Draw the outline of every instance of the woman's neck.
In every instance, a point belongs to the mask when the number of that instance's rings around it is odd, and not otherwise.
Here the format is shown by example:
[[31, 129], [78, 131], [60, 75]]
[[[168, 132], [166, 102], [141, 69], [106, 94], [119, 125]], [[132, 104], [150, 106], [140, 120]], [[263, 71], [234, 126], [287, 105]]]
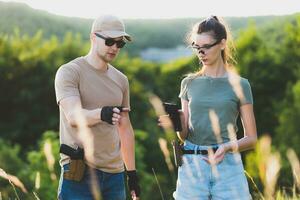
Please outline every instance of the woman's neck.
[[216, 78], [218, 77], [222, 77], [226, 75], [227, 73], [227, 71], [225, 65], [223, 61], [218, 61], [220, 62], [217, 62], [211, 65], [204, 65], [202, 69], [203, 69], [203, 75]]

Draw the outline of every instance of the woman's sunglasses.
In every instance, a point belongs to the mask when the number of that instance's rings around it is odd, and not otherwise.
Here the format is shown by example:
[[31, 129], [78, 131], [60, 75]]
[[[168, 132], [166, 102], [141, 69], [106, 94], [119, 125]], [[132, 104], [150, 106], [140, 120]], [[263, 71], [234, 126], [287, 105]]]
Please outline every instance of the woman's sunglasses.
[[199, 51], [199, 50], [203, 49], [207, 50], [216, 45], [220, 43], [222, 41], [220, 40], [217, 41], [211, 44], [207, 44], [202, 46], [199, 46], [194, 42], [193, 41], [191, 47]]
[[125, 46], [126, 42], [125, 42], [122, 40], [115, 40], [112, 38], [107, 38], [103, 36], [98, 33], [95, 33], [96, 36], [105, 40], [105, 45], [110, 46], [114, 46], [112, 45], [116, 44], [117, 48], [121, 48]]

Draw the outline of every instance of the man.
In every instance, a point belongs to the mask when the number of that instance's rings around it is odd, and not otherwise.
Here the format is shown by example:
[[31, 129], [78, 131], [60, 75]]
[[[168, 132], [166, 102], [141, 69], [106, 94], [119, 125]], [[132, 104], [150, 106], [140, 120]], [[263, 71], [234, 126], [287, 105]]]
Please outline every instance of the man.
[[[127, 172], [128, 185], [133, 199], [139, 199], [140, 190], [135, 167], [134, 144], [134, 135], [128, 112], [130, 111], [129, 94], [129, 85], [127, 77], [110, 64], [114, 59], [127, 41], [131, 41], [131, 37], [125, 31], [125, 27], [122, 21], [117, 17], [108, 15], [104, 15], [96, 19], [93, 23], [90, 35], [91, 47], [89, 53], [85, 56], [77, 58], [61, 66], [58, 70], [55, 79], [55, 85], [56, 97], [60, 112], [60, 128], [61, 158], [62, 174], [58, 194], [58, 199], [92, 199], [96, 198], [93, 188], [97, 187], [101, 194], [103, 199], [112, 200], [126, 200], [124, 178], [124, 162]], [[91, 134], [80, 137], [80, 125], [77, 112], [83, 116]], [[89, 139], [92, 142], [88, 145], [84, 141]]]

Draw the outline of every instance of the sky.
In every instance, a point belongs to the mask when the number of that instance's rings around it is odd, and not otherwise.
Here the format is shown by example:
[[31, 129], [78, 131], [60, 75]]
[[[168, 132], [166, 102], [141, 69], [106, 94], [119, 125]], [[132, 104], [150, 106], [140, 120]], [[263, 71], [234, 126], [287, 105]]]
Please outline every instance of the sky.
[[[112, 14], [126, 19], [139, 18], [176, 18], [199, 17], [204, 17], [212, 15], [224, 16], [252, 16], [275, 15], [281, 15], [292, 14], [300, 11], [300, 0], [205, 0], [207, 1], [201, 0], [12, 0], [17, 2], [22, 2], [28, 4], [30, 7], [47, 11], [54, 14], [68, 16], [86, 18], [94, 18], [102, 14]], [[13, 2], [10, 0], [0, 0], [0, 1]]]

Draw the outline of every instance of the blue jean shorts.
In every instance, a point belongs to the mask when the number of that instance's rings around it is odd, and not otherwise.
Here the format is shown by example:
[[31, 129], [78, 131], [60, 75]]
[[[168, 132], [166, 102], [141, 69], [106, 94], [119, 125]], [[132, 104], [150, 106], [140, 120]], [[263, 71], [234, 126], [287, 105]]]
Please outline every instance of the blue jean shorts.
[[[247, 200], [252, 199], [249, 190], [247, 180], [244, 173], [243, 165], [240, 153], [226, 153], [223, 160], [215, 166], [209, 164], [202, 158], [208, 155], [188, 154], [183, 155], [183, 165], [178, 170], [178, 176], [176, 190], [173, 194], [173, 197], [177, 200], [205, 200], [209, 199], [216, 200]], [[186, 140], [184, 144], [184, 149], [189, 150], [207, 150], [208, 148], [217, 147], [217, 145], [213, 146], [202, 146], [196, 145]]]
[[125, 184], [124, 179], [124, 172], [118, 173], [109, 173], [96, 169], [92, 169], [88, 167], [86, 168], [84, 176], [82, 180], [78, 182], [79, 181], [68, 180], [63, 177], [63, 172], [69, 170], [69, 164], [65, 164], [62, 168], [58, 191], [58, 200], [91, 200], [95, 199], [95, 193], [91, 190], [97, 190], [98, 194], [101, 194], [101, 199], [106, 200], [126, 200]]

